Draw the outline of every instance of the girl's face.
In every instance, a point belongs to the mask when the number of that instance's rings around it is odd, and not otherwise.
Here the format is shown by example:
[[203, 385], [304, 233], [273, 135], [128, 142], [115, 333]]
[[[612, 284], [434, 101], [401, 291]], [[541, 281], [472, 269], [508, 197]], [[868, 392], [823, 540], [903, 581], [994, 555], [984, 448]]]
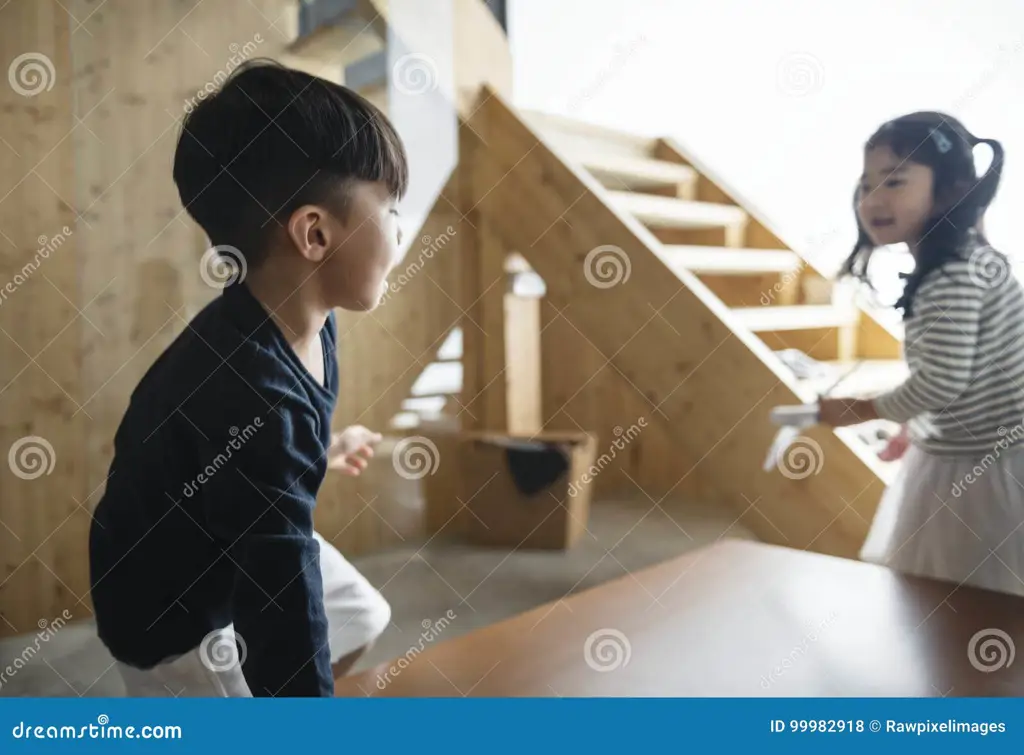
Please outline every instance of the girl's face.
[[934, 209], [933, 193], [934, 175], [931, 168], [898, 156], [886, 145], [866, 150], [863, 173], [859, 188], [857, 208], [859, 219], [874, 244], [878, 246], [906, 243], [912, 245], [919, 240]]

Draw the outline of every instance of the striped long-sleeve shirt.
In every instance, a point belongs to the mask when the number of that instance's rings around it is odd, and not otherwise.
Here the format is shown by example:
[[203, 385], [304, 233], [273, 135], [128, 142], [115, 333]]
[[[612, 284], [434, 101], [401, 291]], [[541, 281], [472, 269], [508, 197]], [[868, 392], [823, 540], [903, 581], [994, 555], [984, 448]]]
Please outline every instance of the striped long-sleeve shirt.
[[1003, 256], [986, 247], [977, 247], [969, 257], [949, 262], [926, 278], [914, 298], [913, 313], [905, 322], [904, 355], [911, 374], [902, 385], [874, 400], [879, 416], [908, 425], [912, 441], [928, 453], [976, 458], [1024, 437], [1024, 290]]

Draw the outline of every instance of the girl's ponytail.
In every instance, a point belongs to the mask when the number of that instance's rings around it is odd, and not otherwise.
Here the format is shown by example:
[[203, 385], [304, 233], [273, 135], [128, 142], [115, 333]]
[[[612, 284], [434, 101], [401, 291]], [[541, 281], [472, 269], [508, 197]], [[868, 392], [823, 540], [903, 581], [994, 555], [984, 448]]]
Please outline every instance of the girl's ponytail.
[[984, 211], [993, 200], [1001, 180], [1004, 156], [1004, 150], [1000, 142], [994, 139], [983, 139], [973, 138], [972, 145], [985, 144], [992, 150], [992, 160], [984, 175], [979, 178], [974, 192], [977, 196], [976, 204]]

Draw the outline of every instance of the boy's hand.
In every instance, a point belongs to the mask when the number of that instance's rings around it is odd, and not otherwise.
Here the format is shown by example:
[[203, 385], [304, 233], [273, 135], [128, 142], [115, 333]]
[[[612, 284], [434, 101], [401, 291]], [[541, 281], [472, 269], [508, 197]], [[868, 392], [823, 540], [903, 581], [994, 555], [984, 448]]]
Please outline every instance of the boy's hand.
[[346, 427], [343, 431], [332, 434], [331, 446], [328, 451], [328, 468], [339, 471], [346, 475], [357, 476], [366, 468], [369, 459], [373, 457], [374, 451], [373, 447], [382, 440], [381, 434], [373, 432], [360, 425]]

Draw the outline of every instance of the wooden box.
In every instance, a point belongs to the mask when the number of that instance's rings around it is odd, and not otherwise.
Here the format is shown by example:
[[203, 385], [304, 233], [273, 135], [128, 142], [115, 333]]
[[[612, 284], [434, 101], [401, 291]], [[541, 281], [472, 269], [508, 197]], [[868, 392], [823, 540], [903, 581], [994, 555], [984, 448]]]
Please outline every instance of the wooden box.
[[596, 437], [584, 432], [547, 432], [534, 435], [513, 435], [494, 433], [463, 433], [458, 440], [459, 473], [456, 488], [460, 507], [465, 507], [462, 525], [466, 539], [475, 544], [510, 548], [545, 549], [567, 549], [573, 546], [585, 531], [589, 515], [592, 471], [596, 453]]

